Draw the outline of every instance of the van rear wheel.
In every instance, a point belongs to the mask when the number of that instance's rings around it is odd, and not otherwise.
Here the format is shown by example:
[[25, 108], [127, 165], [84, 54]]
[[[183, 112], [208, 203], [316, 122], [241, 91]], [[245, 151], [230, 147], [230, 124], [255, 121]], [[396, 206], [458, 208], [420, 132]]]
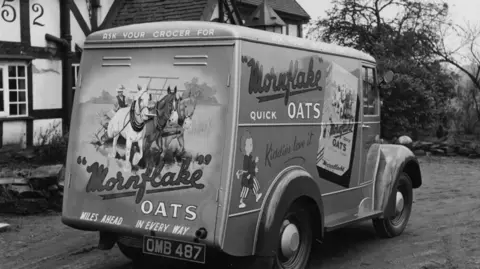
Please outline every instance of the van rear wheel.
[[412, 183], [410, 177], [404, 172], [402, 172], [399, 177], [398, 185], [396, 191], [390, 195], [396, 195], [395, 212], [394, 216], [386, 218], [373, 219], [373, 224], [376, 231], [378, 235], [384, 238], [390, 238], [398, 236], [403, 233], [406, 227], [409, 220], [412, 209], [413, 200], [413, 196]]
[[292, 205], [285, 216], [281, 227], [279, 244], [275, 260], [274, 267], [276, 269], [303, 269], [307, 267], [309, 260], [313, 244], [314, 236], [312, 225], [313, 220], [307, 206], [302, 203], [297, 202]]
[[143, 249], [128, 246], [122, 243], [118, 242], [117, 243], [117, 244], [122, 254], [128, 258], [133, 261], [136, 261], [142, 258], [143, 255], [142, 250]]

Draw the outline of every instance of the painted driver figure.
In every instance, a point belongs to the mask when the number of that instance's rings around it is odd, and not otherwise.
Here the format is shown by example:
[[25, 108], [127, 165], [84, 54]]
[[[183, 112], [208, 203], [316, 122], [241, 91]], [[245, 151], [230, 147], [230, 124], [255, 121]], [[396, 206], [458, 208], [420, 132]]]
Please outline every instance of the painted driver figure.
[[120, 85], [117, 89], [116, 104], [115, 102], [114, 112], [117, 112], [119, 109], [124, 108], [128, 106], [126, 102], [126, 98], [124, 94], [123, 93], [125, 89], [126, 88], [122, 85]]

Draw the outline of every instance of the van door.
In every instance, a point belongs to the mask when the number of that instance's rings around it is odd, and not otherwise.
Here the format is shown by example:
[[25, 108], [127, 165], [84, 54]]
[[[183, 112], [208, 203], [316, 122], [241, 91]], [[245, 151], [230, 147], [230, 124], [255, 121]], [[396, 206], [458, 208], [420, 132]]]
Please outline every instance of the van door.
[[110, 229], [140, 235], [148, 231], [165, 237], [193, 238], [197, 229], [204, 227], [208, 232], [207, 241], [213, 242], [217, 212], [217, 191], [221, 185], [223, 167], [228, 158], [224, 155], [225, 145], [230, 143], [232, 128], [227, 128], [232, 121], [230, 109], [232, 92], [227, 86], [231, 69], [234, 50], [233, 42], [226, 43], [179, 45], [169, 44], [151, 48], [135, 47], [124, 48], [96, 47], [86, 48], [82, 60], [82, 86], [76, 93], [72, 115], [67, 170], [72, 179], [66, 191], [63, 216], [64, 223], [74, 224], [85, 229], [97, 229], [101, 226]]
[[361, 123], [362, 151], [361, 155], [362, 159], [360, 167], [359, 185], [366, 184], [373, 180], [373, 174], [369, 173], [365, 174], [365, 172], [374, 172], [366, 170], [374, 170], [372, 169], [367, 169], [367, 163], [368, 164], [375, 160], [368, 160], [368, 153], [371, 146], [375, 141], [379, 139], [380, 131], [380, 109], [379, 94], [375, 67], [373, 65], [365, 64], [362, 67], [361, 75], [363, 92], [362, 93], [362, 119]]

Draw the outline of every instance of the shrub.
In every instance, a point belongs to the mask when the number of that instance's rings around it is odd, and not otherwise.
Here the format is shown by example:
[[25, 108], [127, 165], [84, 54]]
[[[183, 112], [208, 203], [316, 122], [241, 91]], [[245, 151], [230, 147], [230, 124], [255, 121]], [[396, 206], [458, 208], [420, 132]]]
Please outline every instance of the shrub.
[[459, 87], [458, 93], [457, 97], [451, 100], [450, 109], [450, 118], [452, 119], [452, 123], [457, 131], [468, 135], [475, 134], [480, 134], [479, 130], [480, 124], [480, 120], [478, 116], [475, 99], [476, 98], [478, 103], [480, 98], [477, 95], [477, 90], [473, 88], [469, 88]]
[[67, 153], [68, 143], [68, 132], [62, 134], [62, 130], [60, 128], [61, 122], [56, 122], [58, 123], [51, 124], [50, 127], [44, 130], [40, 130], [37, 140], [37, 144], [34, 148], [35, 153], [36, 157], [36, 161], [40, 164], [65, 163]]

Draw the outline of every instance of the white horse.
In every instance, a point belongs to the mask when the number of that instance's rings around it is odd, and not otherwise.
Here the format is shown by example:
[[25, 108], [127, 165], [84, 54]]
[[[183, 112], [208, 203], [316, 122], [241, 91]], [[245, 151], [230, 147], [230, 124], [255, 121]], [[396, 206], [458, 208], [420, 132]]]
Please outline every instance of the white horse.
[[[140, 160], [143, 156], [143, 146], [145, 135], [145, 124], [149, 117], [154, 115], [150, 114], [150, 112], [153, 108], [154, 102], [153, 104], [151, 96], [148, 92], [148, 87], [142, 88], [139, 86], [140, 91], [136, 95], [131, 105], [127, 107], [119, 109], [108, 123], [107, 134], [109, 138], [113, 138], [112, 150], [108, 157], [115, 158], [117, 151], [117, 142], [120, 135], [125, 138], [126, 142], [125, 151], [125, 165], [124, 170], [129, 173], [132, 169], [132, 165], [137, 165]], [[137, 142], [140, 152], [136, 152], [131, 163], [130, 161], [130, 155], [133, 142]]]

